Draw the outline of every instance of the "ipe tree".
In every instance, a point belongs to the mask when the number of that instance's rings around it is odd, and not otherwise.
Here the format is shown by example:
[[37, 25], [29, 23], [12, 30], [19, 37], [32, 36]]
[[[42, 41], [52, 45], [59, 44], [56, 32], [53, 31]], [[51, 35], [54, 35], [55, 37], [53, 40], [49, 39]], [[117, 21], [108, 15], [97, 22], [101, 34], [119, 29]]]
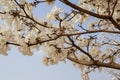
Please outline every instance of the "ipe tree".
[[[11, 45], [16, 46], [17, 46], [19, 51], [24, 55], [32, 56], [33, 54], [33, 49], [41, 49], [45, 52], [46, 56], [43, 57], [43, 62], [46, 66], [51, 65], [58, 64], [58, 62], [65, 62], [69, 60], [76, 66], [81, 69], [82, 73], [82, 76], [83, 80], [89, 80], [89, 78], [88, 74], [93, 71], [97, 70], [101, 71], [105, 68], [106, 70], [107, 68], [109, 73], [114, 75], [118, 80], [120, 75], [120, 74], [115, 74], [118, 73], [113, 71], [116, 70], [120, 71], [120, 0], [77, 0], [78, 2], [79, 3], [74, 4], [74, 0], [34, 0], [30, 1], [26, 0], [0, 0], [0, 22], [2, 23], [0, 26], [0, 54], [4, 55], [8, 55], [7, 51], [11, 49]], [[52, 5], [57, 1], [61, 3], [65, 5], [63, 6], [70, 6], [68, 7], [72, 9], [71, 10], [67, 12], [63, 9], [61, 7], [57, 7], [57, 5], [46, 15], [45, 19], [41, 19], [37, 17], [33, 14], [33, 10], [38, 8], [39, 10], [38, 5], [45, 3], [49, 5], [47, 6]]]

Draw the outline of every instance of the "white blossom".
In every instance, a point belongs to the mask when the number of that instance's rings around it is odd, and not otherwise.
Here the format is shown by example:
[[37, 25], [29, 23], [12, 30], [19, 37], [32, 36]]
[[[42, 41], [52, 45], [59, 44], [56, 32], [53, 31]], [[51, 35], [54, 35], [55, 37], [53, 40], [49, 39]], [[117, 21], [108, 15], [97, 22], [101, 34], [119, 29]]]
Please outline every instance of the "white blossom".
[[51, 21], [51, 20], [55, 20], [56, 19], [56, 15], [57, 15], [63, 12], [63, 10], [62, 9], [57, 7], [56, 5], [46, 17], [47, 19]]

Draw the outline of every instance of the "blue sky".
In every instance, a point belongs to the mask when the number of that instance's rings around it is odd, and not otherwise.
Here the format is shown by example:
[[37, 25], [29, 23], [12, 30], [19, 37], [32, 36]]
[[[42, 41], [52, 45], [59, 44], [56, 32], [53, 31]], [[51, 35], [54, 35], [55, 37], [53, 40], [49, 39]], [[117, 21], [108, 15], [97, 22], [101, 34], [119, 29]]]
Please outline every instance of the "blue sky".
[[9, 51], [9, 56], [4, 56], [0, 55], [0, 80], [75, 80], [73, 79], [78, 80], [80, 80], [80, 73], [79, 69], [75, 68], [74, 67], [70, 62], [65, 63], [67, 64], [61, 63], [60, 63], [57, 65], [51, 66], [47, 66], [43, 65], [42, 60], [42, 56], [44, 56], [44, 52], [40, 51], [36, 52], [35, 53], [34, 55], [30, 57], [28, 56], [24, 56], [20, 53], [19, 53], [15, 47], [14, 48], [13, 46], [11, 51]]
[[[62, 62], [56, 65], [51, 66], [47, 66], [43, 65], [42, 60], [43, 55], [44, 57], [44, 52], [41, 50], [37, 52], [35, 52], [33, 56], [29, 57], [31, 56], [24, 56], [20, 53], [18, 52], [16, 47], [12, 47], [12, 49], [13, 50], [9, 51], [9, 55], [8, 56], [4, 56], [0, 55], [0, 80], [82, 80], [81, 77], [80, 73], [81, 73], [79, 69], [75, 67], [68, 61], [66, 62], [68, 63], [62, 63]], [[105, 80], [109, 79], [110, 80], [108, 75], [107, 77], [106, 74], [107, 73], [102, 73], [96, 72], [98, 73], [93, 73], [90, 75], [91, 79], [92, 80]]]
[[[0, 55], [0, 80], [82, 80], [80, 74], [81, 73], [79, 69], [74, 67], [68, 60], [66, 64], [61, 62], [57, 65], [51, 66], [47, 66], [43, 65], [42, 60], [43, 55], [44, 57], [44, 52], [42, 50], [35, 52], [33, 56], [29, 57], [30, 56], [23, 56], [22, 53], [19, 52], [16, 47], [12, 47], [12, 49], [8, 52], [9, 54], [8, 56], [4, 56]], [[34, 10], [34, 14], [39, 17], [44, 18], [47, 13], [51, 10], [53, 6], [58, 5], [56, 6], [61, 7], [66, 10], [66, 12], [72, 9], [68, 8], [70, 7], [65, 7], [65, 5], [63, 5], [59, 2], [56, 2], [55, 4], [51, 6], [47, 6], [46, 4], [41, 4], [38, 6], [39, 8]], [[91, 76], [91, 80], [105, 80], [109, 79], [110, 80], [106, 74], [102, 73], [97, 73], [89, 75]]]

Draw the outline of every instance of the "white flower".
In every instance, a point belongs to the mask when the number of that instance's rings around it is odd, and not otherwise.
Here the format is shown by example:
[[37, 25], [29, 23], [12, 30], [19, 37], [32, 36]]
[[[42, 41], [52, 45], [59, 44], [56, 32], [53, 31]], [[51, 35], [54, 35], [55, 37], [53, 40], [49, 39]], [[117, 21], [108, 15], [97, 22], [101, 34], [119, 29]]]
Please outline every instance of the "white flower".
[[8, 45], [6, 44], [8, 40], [6, 37], [7, 36], [0, 36], [0, 54], [7, 55], [7, 51], [10, 49]]
[[0, 54], [4, 55], [8, 55], [7, 52], [10, 48], [8, 45], [4, 44], [5, 45], [0, 45]]
[[88, 45], [88, 40], [85, 38], [80, 38], [76, 41], [78, 41], [78, 45], [82, 47], [84, 47]]
[[93, 31], [94, 29], [94, 25], [96, 24], [92, 22], [88, 25], [89, 29], [89, 30]]
[[50, 64], [53, 65], [59, 63], [57, 62], [59, 61], [54, 58], [50, 58], [49, 61]]
[[98, 56], [101, 52], [101, 50], [97, 47], [92, 47], [90, 50], [90, 54], [95, 57], [96, 56]]
[[50, 11], [54, 14], [62, 13], [64, 11], [62, 9], [57, 7], [56, 5], [55, 7], [52, 7], [54, 8]]
[[56, 51], [55, 47], [51, 46], [48, 46], [47, 43], [43, 46], [43, 51], [45, 51], [45, 52], [48, 56], [52, 57], [56, 56]]
[[51, 20], [55, 20], [55, 15], [51, 14], [53, 13], [48, 13], [50, 14], [47, 14], [46, 18], [51, 21]]
[[26, 0], [18, 0], [23, 4], [24, 4]]
[[26, 31], [25, 34], [25, 42], [30, 43], [28, 42], [32, 43], [35, 43], [36, 42], [37, 34], [38, 36], [37, 31], [33, 30], [29, 30], [31, 31]]
[[19, 46], [19, 50], [22, 54], [23, 52], [23, 56], [24, 55], [32, 56], [33, 54], [31, 51], [30, 47], [28, 47], [28, 45], [24, 43], [23, 45]]
[[63, 12], [63, 10], [62, 9], [57, 7], [56, 5], [54, 8], [53, 6], [53, 8], [49, 14], [47, 14], [46, 18], [51, 21], [51, 20], [55, 20], [57, 18], [55, 18], [57, 13], [58, 14], [59, 14]]
[[25, 9], [26, 13], [30, 16], [32, 16], [32, 12], [34, 7], [29, 3], [26, 3], [24, 7], [25, 7]]
[[82, 75], [81, 75], [83, 80], [89, 80], [89, 77], [87, 73], [83, 72]]
[[44, 65], [48, 66], [49, 64], [49, 58], [47, 57], [43, 57], [43, 61], [42, 59]]
[[64, 20], [64, 22], [63, 20], [61, 25], [65, 27], [64, 28], [68, 29], [67, 30], [75, 28], [74, 27], [74, 23], [72, 21], [68, 21]]

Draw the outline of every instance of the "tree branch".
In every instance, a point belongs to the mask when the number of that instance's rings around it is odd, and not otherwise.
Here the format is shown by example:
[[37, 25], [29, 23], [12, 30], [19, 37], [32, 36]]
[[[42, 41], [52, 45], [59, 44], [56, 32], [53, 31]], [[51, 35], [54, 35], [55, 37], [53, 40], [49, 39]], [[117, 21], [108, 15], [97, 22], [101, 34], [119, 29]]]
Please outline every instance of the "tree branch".
[[22, 9], [25, 14], [25, 16], [23, 15], [19, 15], [19, 16], [28, 18], [29, 19], [36, 23], [37, 24], [43, 27], [50, 28], [52, 27], [48, 27], [48, 26], [41, 23], [35, 20], [34, 18], [27, 14], [27, 13], [24, 7], [24, 4], [20, 4], [16, 1], [18, 0], [14, 0], [17, 5]]
[[72, 8], [85, 13], [89, 15], [93, 16], [97, 18], [106, 19], [108, 19], [112, 16], [106, 15], [102, 15], [89, 11], [78, 6], [74, 4], [67, 0], [60, 0], [60, 1], [69, 6], [72, 7]]
[[115, 8], [117, 4], [118, 0], [116, 0], [114, 5], [113, 8], [111, 15], [112, 16], [114, 14]]
[[104, 63], [97, 61], [96, 62], [96, 63], [89, 61], [90, 62], [86, 61], [78, 60], [71, 57], [66, 57], [73, 62], [77, 63], [82, 65], [91, 66], [103, 67], [115, 69], [120, 70], [120, 64], [112, 63], [113, 64], [109, 63]]
[[74, 4], [67, 0], [60, 0], [60, 1], [69, 6], [72, 7], [72, 8], [85, 13], [94, 17], [102, 19], [106, 19], [110, 20], [115, 27], [120, 30], [120, 25], [113, 19], [111, 15], [102, 15], [89, 11], [78, 6]]
[[89, 57], [92, 61], [90, 62], [94, 62], [94, 60], [92, 56], [87, 52], [82, 49], [74, 43], [74, 42], [70, 37], [69, 35], [68, 37], [74, 47], [81, 51], [81, 52]]

